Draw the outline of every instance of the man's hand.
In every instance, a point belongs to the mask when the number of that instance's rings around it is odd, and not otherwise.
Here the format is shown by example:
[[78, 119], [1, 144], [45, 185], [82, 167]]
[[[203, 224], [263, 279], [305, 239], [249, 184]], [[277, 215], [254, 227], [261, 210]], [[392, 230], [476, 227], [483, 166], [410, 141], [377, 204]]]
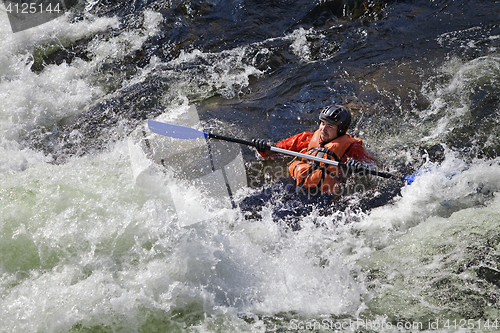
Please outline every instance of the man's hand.
[[253, 139], [252, 142], [255, 148], [260, 152], [265, 152], [266, 150], [270, 150], [270, 147], [267, 142], [263, 139]]
[[354, 172], [358, 172], [362, 170], [364, 170], [365, 167], [364, 164], [358, 161], [354, 160], [351, 160], [347, 162], [346, 165], [349, 171]]

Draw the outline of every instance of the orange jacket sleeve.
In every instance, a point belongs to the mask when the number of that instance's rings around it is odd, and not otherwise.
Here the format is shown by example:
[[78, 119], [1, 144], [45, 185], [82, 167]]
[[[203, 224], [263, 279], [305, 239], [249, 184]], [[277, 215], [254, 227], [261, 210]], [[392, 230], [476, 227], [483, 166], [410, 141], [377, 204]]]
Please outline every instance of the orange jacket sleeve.
[[353, 143], [348, 149], [345, 153], [341, 160], [342, 163], [345, 163], [349, 160], [354, 160], [367, 164], [375, 164], [375, 160], [374, 159], [370, 154], [366, 152], [362, 145], [359, 143]]
[[307, 147], [313, 135], [313, 133], [309, 132], [303, 132], [281, 141], [275, 145], [279, 148], [290, 150], [297, 152], [299, 152]]
[[[308, 147], [308, 145], [314, 133], [310, 132], [303, 132], [290, 137], [275, 144], [279, 148], [285, 149], [297, 152], [299, 152]], [[353, 143], [348, 149], [345, 153], [340, 162], [345, 163], [349, 160], [353, 159], [361, 162], [367, 164], [375, 164], [375, 160], [370, 154], [366, 152], [361, 143]], [[259, 152], [262, 157], [269, 158], [275, 154], [271, 152]]]
[[[283, 149], [291, 150], [292, 151], [299, 152], [303, 149], [307, 148], [308, 144], [314, 134], [310, 132], [302, 132], [291, 137], [276, 143], [276, 147]], [[271, 152], [259, 152], [262, 157], [267, 158], [271, 157], [274, 154]]]

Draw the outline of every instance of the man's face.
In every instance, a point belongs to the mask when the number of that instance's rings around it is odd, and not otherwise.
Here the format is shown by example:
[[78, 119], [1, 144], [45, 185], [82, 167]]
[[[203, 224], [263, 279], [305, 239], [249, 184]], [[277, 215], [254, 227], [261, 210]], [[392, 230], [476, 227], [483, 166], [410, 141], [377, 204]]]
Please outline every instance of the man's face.
[[327, 123], [323, 121], [321, 121], [319, 126], [320, 134], [320, 138], [323, 143], [327, 143], [336, 138], [337, 136], [338, 126]]

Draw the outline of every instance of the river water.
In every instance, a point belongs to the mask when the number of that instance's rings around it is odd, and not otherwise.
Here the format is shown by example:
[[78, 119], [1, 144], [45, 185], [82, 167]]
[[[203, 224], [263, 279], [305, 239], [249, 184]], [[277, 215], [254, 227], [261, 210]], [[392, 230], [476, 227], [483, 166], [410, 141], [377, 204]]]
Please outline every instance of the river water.
[[[189, 1], [78, 1], [66, 13], [46, 23], [13, 34], [4, 10], [0, 17], [0, 332], [323, 332], [496, 331], [500, 325], [500, 197], [500, 141], [500, 2], [491, 0], [429, 1]], [[292, 231], [272, 215], [278, 203], [271, 201], [254, 215], [222, 205], [175, 172], [164, 171], [154, 186], [139, 186], [130, 143], [142, 132], [158, 141], [162, 138], [147, 132], [146, 119], [173, 119], [195, 108], [202, 127], [216, 133], [245, 139], [262, 138], [273, 142], [317, 126], [317, 110], [333, 103], [348, 104], [354, 112], [351, 132], [360, 137], [382, 170], [401, 175], [420, 173], [413, 184], [407, 185], [378, 177], [358, 178], [351, 183], [357, 190], [340, 198], [337, 207], [326, 212], [315, 206], [300, 218], [300, 230]], [[251, 148], [240, 146], [248, 184], [233, 194], [236, 203], [280, 178], [289, 158], [263, 162]], [[184, 223], [171, 201], [184, 202], [202, 221]]]

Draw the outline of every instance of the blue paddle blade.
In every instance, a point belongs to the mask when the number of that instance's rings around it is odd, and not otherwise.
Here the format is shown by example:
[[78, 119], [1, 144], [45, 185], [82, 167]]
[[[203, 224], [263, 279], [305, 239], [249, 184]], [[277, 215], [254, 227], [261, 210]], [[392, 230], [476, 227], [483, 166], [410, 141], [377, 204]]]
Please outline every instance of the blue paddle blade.
[[430, 167], [423, 167], [415, 173], [414, 174], [405, 176], [404, 179], [407, 183], [408, 184], [412, 184], [418, 176], [420, 176], [424, 174], [426, 174], [432, 171]]
[[414, 175], [409, 175], [404, 177], [404, 181], [409, 185], [412, 184], [415, 179], [415, 177], [418, 175], [416, 174], [412, 174]]
[[174, 138], [181, 139], [185, 139], [189, 140], [204, 137], [208, 137], [208, 133], [203, 132], [189, 127], [178, 125], [170, 124], [153, 120], [148, 120], [148, 126], [151, 131], [158, 134], [169, 137]]

